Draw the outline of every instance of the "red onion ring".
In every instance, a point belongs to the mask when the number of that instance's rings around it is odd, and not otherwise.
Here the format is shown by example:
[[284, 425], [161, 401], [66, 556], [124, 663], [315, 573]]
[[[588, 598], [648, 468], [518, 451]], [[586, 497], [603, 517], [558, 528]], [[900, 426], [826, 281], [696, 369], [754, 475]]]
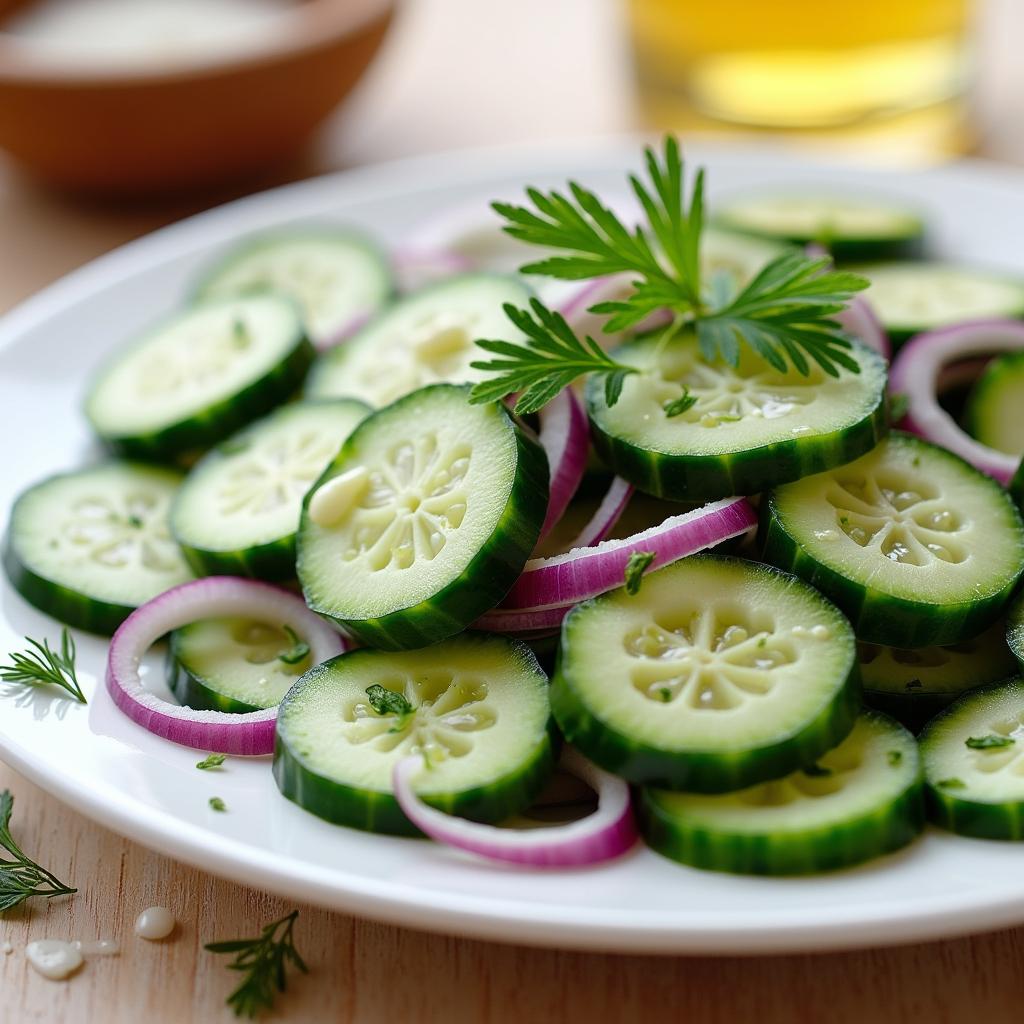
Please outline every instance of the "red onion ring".
[[622, 299], [633, 291], [634, 274], [623, 273], [596, 278], [588, 281], [559, 304], [559, 312], [577, 335], [590, 336], [605, 349], [609, 349], [621, 343], [628, 334], [637, 333], [669, 325], [672, 321], [672, 314], [666, 309], [653, 312], [629, 331], [609, 334], [603, 330], [608, 316], [592, 313], [590, 307], [602, 302]]
[[892, 348], [889, 338], [875, 312], [867, 300], [860, 295], [854, 295], [845, 309], [834, 315], [834, 319], [839, 322], [845, 332], [851, 335], [889, 360], [892, 356]]
[[603, 541], [609, 536], [625, 510], [634, 492], [634, 487], [620, 477], [615, 477], [597, 509], [571, 545], [569, 549], [590, 547]]
[[549, 505], [539, 539], [544, 538], [561, 518], [580, 485], [586, 469], [589, 447], [589, 427], [586, 414], [579, 399], [571, 388], [565, 388], [539, 412], [540, 423], [539, 440], [547, 455], [550, 472]]
[[1011, 479], [1018, 466], [1017, 458], [984, 445], [969, 436], [939, 404], [937, 396], [943, 371], [949, 364], [998, 352], [1024, 350], [1024, 322], [992, 319], [968, 322], [917, 335], [902, 347], [890, 371], [890, 390], [906, 395], [908, 406], [903, 425], [907, 430], [946, 448], [1004, 484]]
[[248, 755], [272, 753], [277, 707], [241, 714], [195, 710], [163, 700], [143, 687], [139, 672], [143, 655], [158, 639], [173, 630], [202, 619], [223, 616], [242, 616], [289, 626], [309, 644], [313, 665], [345, 651], [343, 638], [292, 593], [264, 583], [233, 577], [208, 577], [182, 584], [163, 593], [133, 611], [113, 635], [109, 648], [106, 675], [107, 689], [116, 706], [135, 722], [155, 734], [181, 745], [218, 753]]
[[555, 868], [576, 867], [599, 863], [621, 855], [635, 845], [638, 835], [632, 812], [629, 787], [624, 781], [599, 769], [569, 747], [562, 754], [561, 767], [590, 785], [598, 794], [598, 808], [591, 814], [575, 822], [546, 828], [526, 829], [500, 828], [449, 815], [424, 803], [414, 791], [412, 780], [425, 766], [420, 754], [404, 758], [395, 765], [392, 779], [395, 796], [403, 812], [416, 827], [436, 841], [491, 860], [531, 867]]
[[561, 608], [596, 596], [622, 584], [626, 565], [631, 554], [638, 551], [654, 551], [655, 559], [651, 566], [653, 570], [744, 533], [757, 524], [757, 513], [745, 498], [735, 497], [713, 502], [693, 511], [670, 517], [660, 524], [623, 539], [607, 540], [588, 548], [577, 548], [563, 554], [529, 561], [499, 610]]

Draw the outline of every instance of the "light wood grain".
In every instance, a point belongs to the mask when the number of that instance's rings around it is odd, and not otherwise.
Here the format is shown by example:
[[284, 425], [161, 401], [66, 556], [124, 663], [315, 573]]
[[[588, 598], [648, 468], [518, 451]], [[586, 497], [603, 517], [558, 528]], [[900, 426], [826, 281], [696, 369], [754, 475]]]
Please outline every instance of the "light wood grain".
[[[312, 972], [295, 978], [273, 1018], [297, 1022], [544, 1024], [559, 1021], [713, 1024], [886, 1024], [1020, 1021], [1024, 998], [1024, 930], [906, 948], [815, 956], [747, 958], [640, 958], [561, 953], [433, 936], [302, 907], [296, 938]], [[0, 951], [8, 941], [14, 952], [0, 955], [0, 1023], [122, 1024], [231, 1020], [223, 1004], [234, 980], [221, 958], [202, 951], [204, 941], [251, 934], [293, 906], [274, 897], [176, 864], [89, 822], [1, 765], [0, 784], [16, 793], [15, 830], [24, 847], [81, 890], [75, 897], [27, 906], [0, 920]], [[622, 52], [613, 0], [422, 0], [409, 7], [383, 59], [350, 109], [337, 118], [315, 151], [280, 177], [444, 148], [575, 134], [600, 134], [630, 127]], [[117, 209], [78, 205], [37, 189], [0, 163], [0, 310], [8, 307], [76, 265], [138, 234], [227, 197], [195, 196], [156, 206]], [[1024, 28], [1024, 8], [1013, 0], [991, 0], [986, 19], [981, 114], [987, 153], [1024, 162], [1016, 112], [1024, 71], [1015, 48]], [[33, 937], [118, 938], [124, 947], [117, 958], [93, 958], [67, 984], [47, 982], [29, 969], [22, 950]], [[164, 943], [148, 944], [130, 934], [135, 914], [152, 903], [168, 904], [181, 916], [179, 931]]]

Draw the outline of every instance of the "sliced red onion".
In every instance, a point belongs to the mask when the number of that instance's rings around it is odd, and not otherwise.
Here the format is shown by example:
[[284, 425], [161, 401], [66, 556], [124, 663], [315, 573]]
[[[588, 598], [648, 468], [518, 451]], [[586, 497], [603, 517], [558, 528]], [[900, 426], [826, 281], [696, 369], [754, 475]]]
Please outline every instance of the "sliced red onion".
[[615, 477], [597, 509], [571, 545], [569, 549], [590, 547], [603, 541], [609, 536], [625, 510], [634, 492], [633, 486], [620, 477]]
[[371, 320], [375, 313], [371, 312], [364, 312], [352, 317], [344, 326], [324, 337], [314, 339], [314, 346], [319, 351], [325, 351], [345, 342], [356, 333]]
[[1000, 352], [1024, 350], [1024, 322], [994, 319], [968, 322], [917, 335], [904, 345], [898, 354], [890, 372], [890, 390], [907, 395], [907, 413], [902, 425], [908, 430], [949, 450], [1004, 484], [1010, 480], [1017, 468], [1018, 459], [982, 444], [968, 435], [938, 402], [938, 393], [945, 368], [951, 364]]
[[538, 609], [506, 609], [499, 607], [489, 611], [476, 621], [474, 628], [486, 631], [517, 635], [521, 638], [527, 635], [539, 637], [557, 632], [560, 628], [563, 620], [574, 605], [568, 604], [560, 606]]
[[413, 778], [426, 768], [420, 754], [404, 758], [395, 765], [393, 772], [393, 789], [401, 809], [413, 824], [432, 839], [487, 859], [533, 867], [553, 868], [582, 866], [599, 863], [621, 855], [635, 845], [638, 835], [632, 811], [629, 787], [624, 781], [599, 769], [569, 747], [562, 754], [561, 767], [590, 785], [598, 795], [598, 807], [593, 813], [577, 821], [545, 828], [518, 829], [502, 828], [470, 821], [444, 813], [423, 802], [413, 789]]
[[410, 292], [447, 277], [472, 270], [472, 262], [464, 255], [450, 249], [442, 248], [404, 247], [393, 253], [393, 263], [399, 287], [402, 292]]
[[854, 295], [847, 307], [835, 316], [845, 331], [879, 353], [886, 359], [891, 359], [892, 352], [890, 340], [875, 312], [868, 301], [860, 295]]
[[313, 665], [345, 651], [344, 641], [336, 631], [308, 608], [300, 596], [264, 583], [233, 577], [208, 577], [179, 585], [163, 593], [133, 611], [113, 635], [109, 648], [106, 675], [107, 688], [116, 706], [135, 722], [162, 738], [193, 748], [225, 754], [258, 755], [273, 752], [276, 707], [244, 714], [194, 710], [164, 700], [143, 687], [139, 671], [143, 656], [155, 642], [170, 631], [203, 619], [227, 616], [249, 618], [290, 627], [309, 644]]
[[650, 550], [656, 554], [650, 570], [655, 569], [744, 533], [757, 524], [757, 513], [745, 498], [734, 497], [713, 502], [693, 511], [670, 517], [660, 524], [623, 539], [607, 540], [588, 548], [576, 548], [563, 554], [529, 561], [501, 606], [501, 610], [520, 609], [537, 610], [571, 605], [615, 588], [623, 583], [625, 569], [631, 553]]
[[561, 518], [576, 492], [585, 473], [589, 449], [589, 428], [587, 418], [580, 401], [571, 388], [565, 388], [541, 410], [539, 440], [546, 453], [550, 470], [550, 483], [548, 508], [540, 537], [545, 537]]

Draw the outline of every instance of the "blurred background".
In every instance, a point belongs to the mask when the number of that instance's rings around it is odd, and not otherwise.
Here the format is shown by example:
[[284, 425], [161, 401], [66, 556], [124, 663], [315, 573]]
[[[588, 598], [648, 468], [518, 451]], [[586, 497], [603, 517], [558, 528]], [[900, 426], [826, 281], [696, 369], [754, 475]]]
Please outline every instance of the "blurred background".
[[88, 258], [164, 223], [249, 191], [321, 172], [426, 152], [672, 128], [686, 136], [824, 149], [856, 158], [917, 165], [969, 153], [1024, 163], [1024, 139], [1018, 129], [1024, 104], [1024, 6], [1017, 0], [624, 0], [50, 0], [0, 0], [0, 309], [4, 309]]

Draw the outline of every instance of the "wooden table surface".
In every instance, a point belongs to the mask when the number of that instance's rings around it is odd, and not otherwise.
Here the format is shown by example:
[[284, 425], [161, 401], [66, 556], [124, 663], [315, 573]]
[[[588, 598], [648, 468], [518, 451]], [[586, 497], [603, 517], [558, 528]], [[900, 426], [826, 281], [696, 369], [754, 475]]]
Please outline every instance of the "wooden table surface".
[[[670, 958], [604, 956], [537, 950], [429, 935], [302, 907], [296, 939], [312, 970], [289, 988], [273, 1018], [297, 1022], [539, 1022], [557, 1021], [806, 1022], [1017, 1022], [1024, 1002], [1024, 929], [919, 946], [839, 954], [752, 958]], [[223, 1003], [234, 978], [201, 944], [212, 939], [252, 934], [294, 904], [177, 864], [88, 821], [0, 764], [0, 784], [16, 794], [15, 833], [29, 851], [46, 851], [45, 864], [81, 889], [75, 898], [24, 905], [0, 921], [0, 1024], [32, 1021], [119, 1024], [231, 1020]], [[621, 131], [631, 126], [621, 37], [612, 0], [489, 0], [421, 0], [408, 8], [361, 93], [331, 124], [313, 151], [280, 178], [450, 147]], [[116, 209], [54, 197], [25, 180], [0, 161], [0, 311], [82, 262], [130, 238], [230, 196], [200, 196], [164, 204]], [[986, 155], [1024, 163], [1024, 140], [1018, 136], [1024, 79], [1015, 44], [1024, 29], [1024, 9], [1012, 0], [991, 0], [984, 20], [979, 111]], [[94, 958], [68, 983], [48, 982], [29, 969], [22, 950], [35, 937], [120, 937], [125, 947], [118, 957]], [[156, 902], [171, 906], [182, 921], [171, 941], [152, 945], [132, 938], [131, 924], [139, 910]]]

